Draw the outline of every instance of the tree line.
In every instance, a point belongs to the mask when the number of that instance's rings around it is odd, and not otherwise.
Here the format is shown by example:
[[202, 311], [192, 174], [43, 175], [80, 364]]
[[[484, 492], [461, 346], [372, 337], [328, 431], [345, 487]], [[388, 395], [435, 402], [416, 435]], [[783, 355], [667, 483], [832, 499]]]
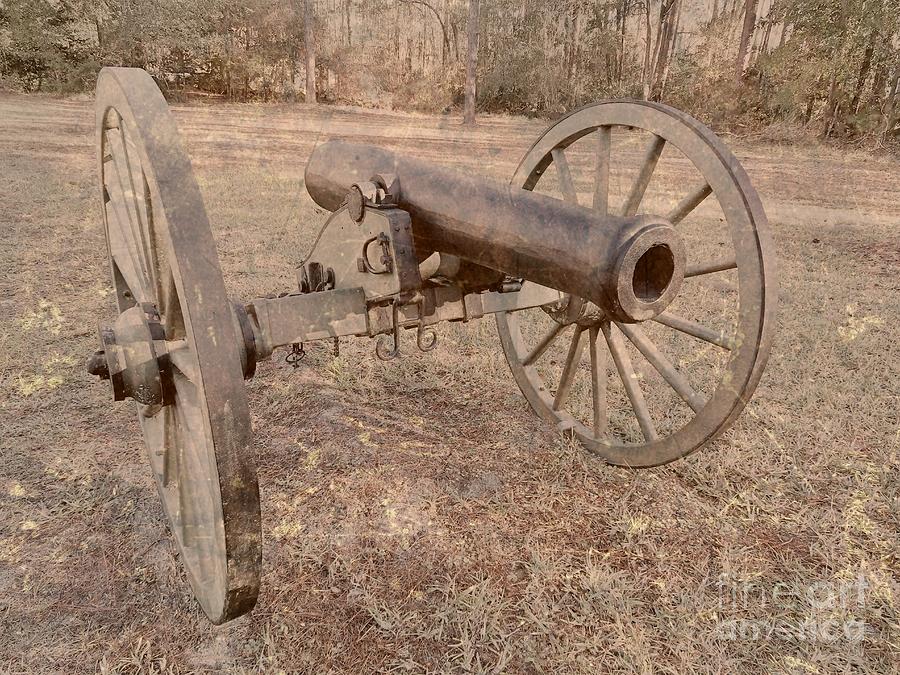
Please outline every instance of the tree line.
[[100, 66], [116, 64], [146, 68], [171, 98], [199, 94], [235, 101], [322, 101], [429, 111], [448, 111], [463, 107], [468, 92], [467, 119], [474, 119], [475, 110], [549, 116], [593, 100], [620, 96], [666, 101], [712, 123], [755, 126], [780, 122], [804, 125], [825, 137], [895, 139], [900, 135], [900, 0], [560, 0], [266, 0], [0, 0], [0, 87], [30, 91], [72, 92], [91, 89]]

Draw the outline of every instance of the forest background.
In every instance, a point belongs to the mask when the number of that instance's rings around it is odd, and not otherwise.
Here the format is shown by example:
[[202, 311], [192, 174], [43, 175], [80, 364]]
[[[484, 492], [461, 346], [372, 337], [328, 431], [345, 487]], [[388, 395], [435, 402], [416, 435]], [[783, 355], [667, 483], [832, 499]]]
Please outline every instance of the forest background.
[[137, 66], [148, 70], [173, 101], [199, 96], [230, 101], [326, 102], [411, 111], [457, 113], [469, 98], [468, 121], [479, 111], [551, 117], [594, 100], [625, 97], [663, 101], [685, 110], [717, 128], [761, 132], [777, 138], [814, 135], [843, 142], [893, 146], [900, 137], [900, 0], [567, 0], [553, 3], [535, 0], [197, 0], [0, 0], [0, 89], [68, 93], [92, 90], [98, 70], [105, 65]]

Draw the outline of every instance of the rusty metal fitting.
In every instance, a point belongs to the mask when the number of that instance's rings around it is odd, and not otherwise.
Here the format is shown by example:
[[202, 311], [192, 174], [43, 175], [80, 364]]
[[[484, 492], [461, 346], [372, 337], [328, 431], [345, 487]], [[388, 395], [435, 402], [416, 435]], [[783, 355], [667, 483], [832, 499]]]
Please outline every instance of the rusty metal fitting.
[[401, 188], [399, 179], [397, 175], [392, 173], [379, 173], [372, 176], [370, 180], [378, 186], [380, 190], [380, 196], [379, 205], [397, 205], [400, 200], [400, 196]]
[[365, 214], [365, 207], [368, 205], [374, 205], [378, 203], [380, 187], [374, 182], [368, 181], [351, 185], [346, 201], [349, 215], [354, 222], [362, 222]]

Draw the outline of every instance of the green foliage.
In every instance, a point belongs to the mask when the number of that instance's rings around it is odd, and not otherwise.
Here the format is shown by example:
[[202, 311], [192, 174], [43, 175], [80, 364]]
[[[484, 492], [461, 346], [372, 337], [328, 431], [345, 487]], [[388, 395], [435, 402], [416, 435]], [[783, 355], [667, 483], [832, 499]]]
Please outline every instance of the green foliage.
[[[572, 0], [554, 5], [528, 0], [502, 0], [492, 3], [482, 11], [483, 31], [488, 36], [480, 52], [479, 102], [486, 109], [531, 114], [554, 114], [589, 101], [636, 93], [635, 79], [640, 77], [639, 55], [631, 54], [621, 42], [616, 18], [623, 4], [611, 1], [591, 2], [584, 0]], [[633, 15], [636, 4], [628, 3]]]
[[[890, 135], [897, 124], [898, 107], [895, 81], [900, 75], [900, 0], [781, 0], [759, 4], [746, 61], [736, 75], [735, 64], [744, 0], [716, 0], [717, 16], [712, 20], [712, 0], [704, 7], [678, 0], [493, 0], [481, 3], [478, 100], [480, 110], [550, 116], [597, 99], [646, 96], [673, 103], [712, 123], [757, 126], [774, 122], [805, 125], [827, 136]], [[0, 0], [0, 82], [26, 90], [75, 91], [89, 89], [103, 64], [147, 68], [170, 97], [197, 90], [235, 100], [302, 100], [305, 87], [304, 0], [198, 0], [189, 4], [179, 0]], [[319, 0], [315, 17], [318, 96], [320, 100], [431, 111], [445, 110], [463, 101], [467, 0]], [[667, 42], [660, 20], [674, 37]]]
[[897, 44], [900, 27], [900, 3], [896, 0], [787, 0], [781, 6], [781, 16], [790, 28], [790, 37], [782, 46], [759, 60], [759, 87], [768, 93], [767, 102], [770, 114], [807, 124], [819, 124], [824, 135], [852, 135], [873, 130], [870, 105], [880, 110], [890, 97], [888, 80], [900, 74]]
[[84, 64], [91, 60], [90, 37], [85, 34], [79, 22], [76, 4], [65, 0], [18, 0], [14, 2], [0, 4], [0, 74], [11, 77], [24, 89], [29, 91], [47, 88], [78, 89], [84, 85]]

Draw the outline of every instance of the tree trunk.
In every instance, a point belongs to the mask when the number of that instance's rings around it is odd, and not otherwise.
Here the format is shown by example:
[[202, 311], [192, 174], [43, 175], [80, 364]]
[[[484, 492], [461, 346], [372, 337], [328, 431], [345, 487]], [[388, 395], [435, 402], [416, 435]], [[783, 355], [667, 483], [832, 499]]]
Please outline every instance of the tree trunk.
[[313, 5], [313, 0], [304, 0], [304, 29], [306, 53], [306, 103], [317, 103], [316, 88], [316, 67], [314, 26]]
[[[656, 35], [655, 46], [653, 50], [651, 63], [649, 80], [651, 85], [655, 82], [659, 59], [662, 45], [666, 14], [666, 0], [660, 0], [659, 15], [656, 30]], [[670, 4], [674, 0], [668, 0]]]
[[479, 0], [469, 0], [468, 5], [467, 34], [467, 60], [464, 107], [464, 125], [475, 125], [476, 90], [479, 32]]
[[656, 56], [653, 69], [652, 86], [651, 92], [653, 100], [659, 100], [663, 86], [663, 80], [667, 73], [670, 54], [674, 40], [675, 25], [679, 4], [678, 0], [669, 0], [668, 4], [663, 0], [660, 10], [660, 25], [658, 29]]
[[351, 0], [344, 0], [344, 14], [346, 22], [346, 40], [348, 46], [352, 46], [352, 42], [351, 17]]
[[451, 14], [449, 22], [450, 23], [451, 43], [453, 48], [454, 58], [456, 62], [460, 61], [459, 31], [459, 27], [456, 18]]
[[745, 12], [735, 65], [734, 79], [735, 84], [739, 84], [742, 78], [745, 61], [749, 44], [753, 34], [756, 20], [756, 10], [758, 0], [745, 0]]
[[772, 25], [773, 21], [769, 19], [765, 21], [766, 26], [763, 39], [759, 49], [757, 53], [756, 60], [758, 62], [760, 57], [766, 55], [768, 52], [768, 48]]
[[888, 65], [885, 60], [881, 60], [875, 71], [868, 101], [868, 107], [880, 108], [886, 85], [888, 76]]
[[100, 61], [103, 62], [105, 41], [102, 27], [102, 23], [99, 17], [95, 16], [94, 21], [97, 36], [98, 50], [98, 56]]
[[681, 9], [683, 3], [678, 0], [675, 0], [674, 19], [670, 31], [668, 52], [662, 72], [660, 85], [657, 100], [662, 100], [664, 96], [666, 86], [671, 63], [674, 57], [677, 46], [678, 32], [680, 24]]
[[818, 94], [822, 85], [822, 74], [820, 73], [816, 78], [812, 86], [809, 91], [809, 96], [803, 118], [804, 126], [808, 125], [811, 121], [815, 105], [819, 97]]
[[838, 93], [839, 90], [837, 70], [832, 75], [829, 87], [829, 91], [826, 108], [828, 112], [828, 120], [823, 131], [823, 137], [826, 138], [830, 137], [834, 128], [836, 122], [840, 100]]
[[881, 136], [882, 140], [886, 140], [897, 124], [900, 113], [900, 107], [897, 106], [898, 90], [900, 90], [900, 65], [898, 65], [894, 73], [891, 90], [887, 96], [885, 105], [883, 111]]
[[789, 33], [790, 27], [789, 23], [785, 22], [783, 26], [779, 37], [779, 41], [777, 47], [780, 49], [785, 43]]
[[642, 87], [643, 97], [645, 100], [649, 99], [649, 93], [650, 70], [652, 46], [652, 35], [650, 19], [651, 11], [650, 4], [650, 0], [645, 0], [645, 49], [642, 74]]
[[617, 82], [621, 85], [623, 77], [625, 54], [625, 44], [627, 21], [629, 6], [629, 0], [622, 0], [620, 11], [621, 11], [619, 37], [617, 72]]
[[867, 81], [871, 67], [875, 44], [877, 37], [877, 28], [873, 28], [864, 53], [861, 67], [850, 108], [853, 114], [858, 113], [861, 95], [866, 81]]
[[[577, 54], [577, 49], [579, 26], [579, 13], [580, 5], [576, 2], [566, 14], [565, 19], [564, 56], [564, 66], [566, 82], [570, 89], [575, 73], [575, 69]], [[610, 64], [607, 59], [607, 81], [610, 82]]]
[[422, 13], [421, 29], [420, 32], [419, 52], [421, 63], [421, 68], [423, 75], [426, 71], [426, 46], [427, 30], [425, 26], [425, 13], [423, 8]]
[[400, 36], [400, 3], [395, 4], [394, 31], [394, 44], [396, 59], [399, 64], [401, 61]]
[[442, 32], [442, 56], [441, 60], [442, 68], [446, 69], [447, 61], [449, 54], [449, 44], [448, 35], [446, 27], [447, 5], [447, 0], [443, 0], [443, 16], [439, 18]]
[[[580, 49], [583, 24], [581, 14], [582, 10], [582, 6], [580, 2], [576, 2], [573, 20], [573, 32], [572, 43], [570, 49], [570, 58], [568, 72], [568, 82], [570, 93], [570, 99], [573, 106], [576, 104], [579, 94], [577, 83], [578, 67], [580, 56]], [[615, 62], [612, 69], [615, 70]]]

